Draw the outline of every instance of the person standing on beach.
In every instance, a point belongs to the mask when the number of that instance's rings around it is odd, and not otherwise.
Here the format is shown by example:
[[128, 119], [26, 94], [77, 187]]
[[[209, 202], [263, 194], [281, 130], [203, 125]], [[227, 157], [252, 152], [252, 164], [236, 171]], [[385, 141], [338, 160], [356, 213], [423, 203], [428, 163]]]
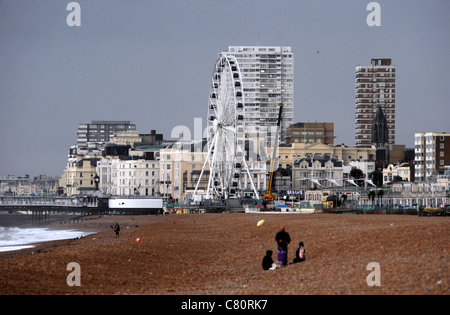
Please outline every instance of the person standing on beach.
[[278, 249], [278, 261], [282, 266], [286, 266], [287, 264], [288, 249], [288, 245], [291, 241], [290, 235], [286, 232], [284, 226], [281, 226], [280, 230], [276, 235], [275, 239], [277, 243]]
[[116, 222], [115, 226], [114, 227], [114, 231], [116, 235], [116, 238], [120, 237], [119, 236], [120, 229], [120, 225]]

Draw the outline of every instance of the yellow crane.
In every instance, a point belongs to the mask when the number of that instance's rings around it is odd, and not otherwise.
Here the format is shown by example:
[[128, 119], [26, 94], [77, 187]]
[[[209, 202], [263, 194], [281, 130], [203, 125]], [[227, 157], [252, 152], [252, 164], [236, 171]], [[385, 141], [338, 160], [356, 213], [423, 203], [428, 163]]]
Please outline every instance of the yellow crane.
[[279, 105], [279, 112], [277, 124], [277, 128], [275, 140], [275, 144], [272, 148], [272, 157], [269, 176], [268, 186], [266, 194], [265, 193], [263, 197], [265, 202], [273, 202], [276, 198], [276, 196], [272, 194], [273, 181], [275, 166], [276, 160], [277, 162], [276, 156], [278, 149], [278, 142], [279, 134], [281, 126], [281, 120], [283, 105], [281, 102]]

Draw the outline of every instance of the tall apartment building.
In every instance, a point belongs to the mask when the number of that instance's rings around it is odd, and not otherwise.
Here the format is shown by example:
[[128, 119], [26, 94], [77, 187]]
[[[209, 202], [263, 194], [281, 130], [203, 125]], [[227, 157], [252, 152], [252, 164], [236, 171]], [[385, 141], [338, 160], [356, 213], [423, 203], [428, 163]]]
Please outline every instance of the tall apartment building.
[[360, 66], [356, 67], [356, 102], [355, 125], [355, 146], [367, 146], [372, 144], [372, 133], [373, 121], [377, 113], [379, 106], [387, 120], [389, 144], [390, 148], [395, 144], [395, 116], [396, 68], [391, 63], [391, 59], [372, 59], [370, 66]]
[[443, 133], [430, 132], [426, 133], [415, 133], [415, 179], [418, 181], [424, 181], [430, 178], [431, 175], [445, 166], [450, 164], [450, 133]]
[[287, 128], [286, 139], [286, 144], [299, 143], [307, 143], [311, 144], [316, 143], [322, 143], [328, 145], [334, 145], [334, 123], [318, 122], [310, 123], [312, 122], [300, 122], [292, 125]]
[[136, 130], [136, 126], [129, 121], [93, 121], [89, 124], [83, 123], [79, 125], [77, 133], [77, 141], [78, 147], [86, 147], [88, 142], [109, 142], [115, 131], [121, 131]]
[[276, 126], [279, 113], [279, 103], [283, 104], [280, 138], [281, 143], [285, 141], [286, 133], [287, 128], [293, 123], [294, 101], [294, 54], [290, 47], [280, 46], [230, 46], [224, 54], [235, 56], [239, 65], [243, 79], [243, 87], [245, 102], [245, 120], [246, 132], [267, 133], [267, 137], [269, 146], [274, 142], [276, 129], [272, 128]]

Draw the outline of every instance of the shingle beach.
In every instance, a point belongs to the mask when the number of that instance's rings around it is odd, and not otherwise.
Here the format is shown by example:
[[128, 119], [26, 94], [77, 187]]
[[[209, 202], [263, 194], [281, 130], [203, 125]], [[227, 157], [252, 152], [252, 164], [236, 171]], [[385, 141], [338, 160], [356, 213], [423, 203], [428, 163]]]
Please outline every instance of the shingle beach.
[[[427, 294], [448, 295], [450, 291], [450, 267], [448, 251], [448, 237], [450, 233], [450, 217], [420, 217], [408, 215], [276, 214], [232, 214], [224, 213], [147, 216], [108, 216], [71, 224], [70, 228], [99, 232], [79, 239], [49, 242], [18, 252], [0, 253], [0, 294], [89, 294], [214, 295], [288, 295], [321, 294], [353, 295], [360, 294]], [[263, 271], [261, 262], [267, 250], [272, 250], [275, 261], [277, 249], [274, 238], [282, 224], [293, 240], [289, 246], [288, 260], [292, 263], [299, 241], [305, 242], [306, 261], [273, 270]], [[67, 280], [71, 270], [66, 269], [71, 261], [80, 265], [80, 286], [69, 286]], [[369, 286], [367, 279], [373, 270], [367, 267], [372, 261], [380, 265], [380, 286]], [[121, 225], [120, 237], [116, 238], [110, 226], [117, 222]], [[256, 226], [264, 218], [265, 224]]]

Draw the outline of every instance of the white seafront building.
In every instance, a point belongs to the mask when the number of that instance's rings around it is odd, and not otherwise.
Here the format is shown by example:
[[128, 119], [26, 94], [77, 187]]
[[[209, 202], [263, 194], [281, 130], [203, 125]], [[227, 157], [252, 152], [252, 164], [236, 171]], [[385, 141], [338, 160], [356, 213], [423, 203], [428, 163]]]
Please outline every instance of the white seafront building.
[[117, 158], [110, 159], [104, 158], [97, 163], [97, 171], [100, 179], [99, 188], [102, 192], [108, 195], [121, 196], [155, 196], [159, 191], [159, 161], [142, 159], [132, 160], [124, 160]]

